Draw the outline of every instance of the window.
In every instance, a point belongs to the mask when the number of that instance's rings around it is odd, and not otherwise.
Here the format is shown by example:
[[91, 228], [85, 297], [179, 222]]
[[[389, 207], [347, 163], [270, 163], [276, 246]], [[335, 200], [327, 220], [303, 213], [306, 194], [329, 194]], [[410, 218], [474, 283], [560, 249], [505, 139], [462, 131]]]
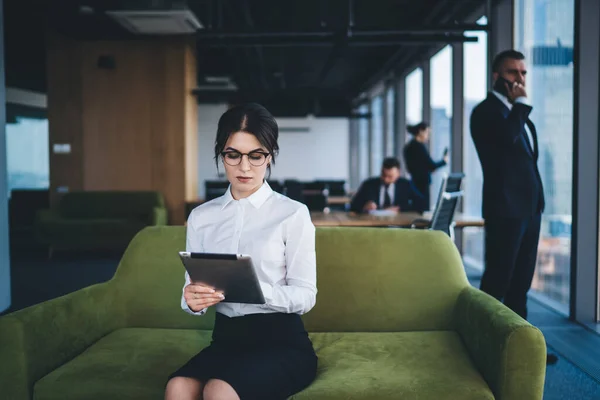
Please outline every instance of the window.
[[538, 164], [545, 190], [546, 208], [543, 215], [537, 263], [532, 288], [551, 304], [566, 312], [568, 308], [570, 291], [571, 229], [572, 206], [573, 122], [573, 55], [574, 33], [574, 0], [515, 0], [515, 47], [526, 55], [528, 68], [527, 89], [532, 108], [531, 118], [537, 129], [540, 154]]
[[370, 174], [374, 175], [379, 173], [383, 159], [384, 150], [383, 146], [384, 144], [383, 137], [384, 139], [383, 120], [383, 95], [375, 97], [372, 101], [371, 112], [372, 112], [371, 141], [371, 167]]
[[[463, 184], [465, 195], [463, 199], [463, 213], [470, 216], [481, 217], [483, 177], [481, 166], [470, 133], [469, 121], [473, 108], [487, 96], [487, 34], [484, 30], [479, 32], [464, 32], [468, 36], [474, 36], [478, 38], [478, 42], [468, 42], [464, 44], [464, 124], [463, 141], [464, 145], [463, 170], [467, 172]], [[463, 259], [468, 266], [480, 269], [484, 268], [484, 231], [480, 228], [464, 228], [463, 233]], [[483, 17], [476, 22], [480, 24], [487, 24], [487, 18]]]
[[9, 196], [12, 189], [45, 189], [49, 188], [49, 143], [48, 120], [25, 117], [16, 117], [13, 123], [7, 123], [6, 130], [7, 163], [8, 185], [8, 190]]
[[[406, 114], [406, 120], [407, 124], [416, 124], [422, 121], [423, 93], [423, 71], [418, 67], [405, 78]], [[407, 135], [407, 141], [410, 140], [410, 135]], [[400, 127], [401, 129], [405, 129], [405, 127]]]
[[394, 99], [395, 93], [393, 86], [391, 86], [387, 89], [386, 96], [386, 134], [385, 155], [389, 157], [390, 156], [394, 156], [396, 153], [395, 142], [396, 144], [395, 135], [395, 128], [394, 124], [395, 118], [395, 103]]
[[[369, 177], [369, 119], [365, 118], [360, 118], [358, 126], [358, 140], [359, 154], [358, 158], [359, 172], [358, 182], [362, 182]], [[364, 104], [359, 107], [359, 114], [367, 114], [369, 111], [367, 104]]]
[[[452, 99], [452, 92], [451, 88], [452, 80], [452, 50], [450, 46], [446, 46], [431, 58], [431, 121], [429, 121], [431, 128], [431, 134], [429, 146], [431, 157], [436, 161], [443, 159], [444, 148], [450, 149], [451, 137]], [[430, 188], [430, 192], [437, 195], [430, 196], [432, 210], [443, 179], [443, 175], [449, 171], [449, 165], [436, 170], [432, 175], [432, 182]]]

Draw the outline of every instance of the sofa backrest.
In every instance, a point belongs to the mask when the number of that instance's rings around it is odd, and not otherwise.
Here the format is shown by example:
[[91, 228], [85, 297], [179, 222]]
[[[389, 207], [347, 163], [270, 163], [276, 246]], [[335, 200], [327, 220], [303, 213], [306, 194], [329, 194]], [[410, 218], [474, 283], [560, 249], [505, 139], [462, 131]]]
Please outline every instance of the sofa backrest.
[[[308, 331], [399, 331], [451, 329], [451, 317], [458, 294], [468, 284], [459, 254], [450, 239], [441, 232], [372, 228], [318, 228], [316, 237], [318, 286], [317, 305], [303, 317]], [[127, 310], [128, 326], [212, 329], [215, 310], [202, 317], [189, 316], [179, 308], [185, 270], [177, 254], [185, 248], [185, 227], [161, 226], [145, 228], [133, 239], [125, 253], [111, 284], [116, 285], [123, 305]]]
[[164, 207], [164, 201], [161, 193], [152, 191], [83, 191], [81, 192], [71, 192], [64, 195], [60, 200], [59, 209], [61, 216], [68, 218], [114, 218], [147, 219], [152, 213], [154, 207]]
[[459, 253], [448, 236], [438, 231], [414, 230], [409, 229], [340, 227], [336, 228], [318, 228], [316, 238], [318, 296], [316, 306], [303, 317], [308, 331], [403, 331], [452, 329], [452, 312], [459, 294], [468, 283]]

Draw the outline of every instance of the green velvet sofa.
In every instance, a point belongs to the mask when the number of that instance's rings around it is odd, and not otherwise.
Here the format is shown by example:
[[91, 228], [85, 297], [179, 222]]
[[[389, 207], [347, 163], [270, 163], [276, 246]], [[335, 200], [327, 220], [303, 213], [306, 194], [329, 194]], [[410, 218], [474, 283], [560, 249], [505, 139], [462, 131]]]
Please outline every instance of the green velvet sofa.
[[[316, 307], [303, 317], [319, 358], [318, 376], [311, 385], [292, 399], [446, 399], [469, 400], [500, 399], [504, 400], [541, 399], [544, 385], [546, 346], [541, 332], [494, 299], [469, 285], [459, 255], [452, 242], [441, 232], [395, 229], [359, 228], [317, 228], [318, 297]], [[3, 399], [67, 400], [72, 399], [162, 399], [167, 376], [210, 342], [214, 314], [197, 317], [186, 314], [179, 308], [184, 273], [176, 251], [184, 249], [185, 231], [183, 227], [151, 227], [140, 232], [129, 245], [113, 279], [0, 318], [0, 383]]]
[[167, 224], [167, 211], [161, 193], [152, 191], [87, 191], [85, 192], [72, 192], [64, 195], [56, 208], [38, 211], [35, 223], [35, 237], [39, 244], [58, 250], [125, 249], [134, 236], [142, 229], [148, 226]]

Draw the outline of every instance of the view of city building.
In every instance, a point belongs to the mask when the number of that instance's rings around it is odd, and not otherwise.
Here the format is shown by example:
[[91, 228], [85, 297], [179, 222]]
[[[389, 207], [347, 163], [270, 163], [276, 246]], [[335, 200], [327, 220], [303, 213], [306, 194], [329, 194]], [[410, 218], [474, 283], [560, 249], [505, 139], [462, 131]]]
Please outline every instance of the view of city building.
[[532, 287], [537, 291], [567, 307], [569, 301], [570, 275], [572, 198], [573, 131], [573, 84], [574, 0], [516, 0], [515, 5], [515, 47], [524, 53], [528, 61], [529, 68], [528, 79], [528, 91], [533, 109], [531, 117], [537, 128], [540, 154], [538, 163], [546, 195], [546, 208], [543, 215], [541, 236], [538, 255], [538, 264]]
[[12, 189], [47, 189], [49, 186], [49, 149], [48, 120], [44, 119], [40, 119], [17, 117], [15, 121], [6, 125], [7, 168], [8, 172], [8, 190], [9, 196]]

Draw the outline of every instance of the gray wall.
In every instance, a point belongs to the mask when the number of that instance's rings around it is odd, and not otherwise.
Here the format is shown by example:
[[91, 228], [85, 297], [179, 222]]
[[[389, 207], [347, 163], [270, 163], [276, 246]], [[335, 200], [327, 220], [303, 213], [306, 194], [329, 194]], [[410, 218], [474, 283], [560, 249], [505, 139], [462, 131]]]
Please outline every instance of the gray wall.
[[6, 103], [5, 98], [4, 63], [4, 45], [3, 36], [4, 28], [2, 10], [4, 1], [0, 0], [0, 103], [3, 107], [0, 107], [0, 312], [5, 310], [10, 307], [11, 302], [10, 281], [10, 262], [9, 253], [8, 222], [7, 163], [6, 140], [5, 128], [6, 122], [5, 109], [4, 104]]

